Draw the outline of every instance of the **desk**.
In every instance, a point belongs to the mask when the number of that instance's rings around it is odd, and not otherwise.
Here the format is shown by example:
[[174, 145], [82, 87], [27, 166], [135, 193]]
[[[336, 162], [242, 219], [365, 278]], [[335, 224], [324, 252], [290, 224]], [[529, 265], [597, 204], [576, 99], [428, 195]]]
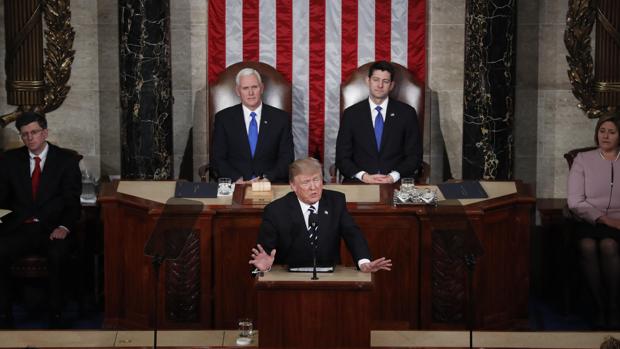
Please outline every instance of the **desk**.
[[[386, 256], [392, 259], [394, 266], [392, 272], [380, 272], [375, 275], [370, 307], [372, 329], [464, 329], [466, 316], [466, 271], [463, 259], [457, 256], [463, 245], [467, 231], [475, 233], [485, 250], [476, 267], [474, 277], [474, 295], [476, 300], [475, 327], [479, 329], [505, 329], [515, 327], [520, 319], [526, 319], [529, 282], [529, 243], [534, 201], [527, 186], [517, 182], [517, 193], [466, 206], [447, 203], [437, 206], [417, 206], [395, 207], [391, 205], [393, 190], [391, 184], [380, 187], [380, 203], [347, 203], [349, 210], [367, 238], [374, 257]], [[255, 245], [264, 205], [244, 199], [244, 185], [237, 185], [230, 205], [206, 205], [194, 222], [190, 242], [180, 260], [166, 263], [162, 269], [159, 288], [161, 297], [158, 318], [162, 328], [232, 329], [240, 317], [256, 318], [256, 297], [248, 263], [250, 250]], [[143, 255], [143, 247], [163, 211], [163, 204], [116, 192], [118, 182], [103, 185], [99, 196], [104, 224], [105, 310], [104, 325], [109, 328], [149, 329], [154, 278], [149, 259]], [[351, 258], [343, 245], [342, 260], [345, 265], [352, 266]]]

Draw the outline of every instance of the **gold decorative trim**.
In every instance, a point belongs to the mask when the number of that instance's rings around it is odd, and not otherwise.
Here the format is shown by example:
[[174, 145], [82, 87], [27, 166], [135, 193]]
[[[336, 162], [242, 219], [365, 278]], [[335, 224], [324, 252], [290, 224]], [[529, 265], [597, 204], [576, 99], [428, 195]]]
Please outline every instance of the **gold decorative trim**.
[[48, 29], [44, 33], [46, 40], [46, 47], [44, 51], [46, 56], [46, 60], [44, 65], [45, 71], [45, 80], [46, 92], [43, 109], [46, 113], [57, 109], [64, 101], [70, 89], [67, 83], [70, 77], [71, 71], [71, 66], [74, 60], [75, 50], [72, 49], [75, 36], [75, 32], [70, 22], [71, 17], [70, 4], [70, 0], [48, 0], [45, 4], [44, 18]]
[[594, 85], [594, 90], [597, 92], [620, 92], [620, 82], [595, 82]]
[[569, 0], [569, 7], [566, 20], [567, 23], [564, 35], [564, 41], [568, 54], [566, 58], [569, 66], [568, 75], [570, 81], [573, 87], [572, 92], [579, 102], [578, 106], [585, 112], [588, 118], [597, 118], [614, 110], [616, 107], [608, 107], [600, 106], [596, 100], [594, 93], [593, 63], [591, 41], [590, 37], [598, 12], [598, 0]]
[[11, 88], [18, 91], [27, 91], [40, 90], [45, 89], [45, 82], [43, 81], [29, 81], [31, 80], [23, 81], [18, 81], [15, 80], [11, 81], [7, 81], [7, 85]]

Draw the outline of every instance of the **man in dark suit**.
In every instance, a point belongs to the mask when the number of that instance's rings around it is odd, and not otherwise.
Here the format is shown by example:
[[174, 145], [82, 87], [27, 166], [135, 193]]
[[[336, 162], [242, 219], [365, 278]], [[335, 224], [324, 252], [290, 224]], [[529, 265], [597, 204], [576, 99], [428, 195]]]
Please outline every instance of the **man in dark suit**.
[[387, 61], [378, 61], [371, 65], [366, 80], [369, 90], [369, 98], [351, 106], [344, 111], [337, 138], [336, 151], [336, 166], [346, 179], [356, 179], [365, 183], [392, 183], [397, 181], [402, 177], [414, 177], [421, 166], [422, 156], [422, 148], [416, 111], [413, 107], [388, 97], [394, 86], [394, 67]]
[[8, 279], [9, 268], [15, 260], [29, 253], [38, 252], [47, 254], [50, 282], [49, 297], [52, 326], [59, 325], [62, 296], [62, 281], [61, 277], [64, 263], [69, 251], [69, 237], [81, 213], [80, 197], [81, 191], [81, 174], [76, 153], [60, 148], [47, 142], [48, 131], [45, 117], [37, 113], [25, 112], [17, 119], [16, 125], [25, 146], [5, 152], [0, 157], [0, 208], [11, 210], [10, 214], [2, 218], [0, 226], [0, 326], [11, 326], [12, 319]]
[[290, 184], [293, 191], [266, 206], [264, 212], [259, 234], [257, 247], [252, 249], [252, 259], [248, 262], [261, 271], [269, 271], [273, 263], [307, 267], [313, 265], [313, 246], [317, 243], [317, 266], [332, 266], [340, 262], [340, 240], [343, 239], [361, 271], [372, 272], [383, 269], [390, 270], [392, 260], [381, 258], [371, 261], [367, 241], [347, 210], [345, 196], [341, 193], [323, 189], [322, 166], [316, 159], [308, 158], [291, 163], [289, 171]]
[[242, 182], [260, 179], [267, 179], [271, 181], [286, 181], [288, 165], [294, 160], [292, 133], [288, 114], [281, 110], [263, 103], [262, 102], [263, 85], [259, 74], [256, 70], [249, 68], [240, 70], [236, 77], [236, 93], [241, 98], [241, 103], [218, 112], [215, 117], [213, 138], [212, 167], [217, 177], [226, 177], [238, 182]]

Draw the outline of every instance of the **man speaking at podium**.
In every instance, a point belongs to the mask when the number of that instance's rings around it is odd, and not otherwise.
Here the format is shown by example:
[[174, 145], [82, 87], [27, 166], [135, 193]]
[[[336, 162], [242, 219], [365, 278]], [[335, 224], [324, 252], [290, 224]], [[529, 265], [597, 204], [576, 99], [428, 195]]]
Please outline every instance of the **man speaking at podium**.
[[293, 162], [289, 167], [289, 182], [293, 191], [266, 206], [264, 211], [256, 248], [252, 249], [250, 264], [254, 265], [259, 271], [269, 271], [274, 263], [295, 266], [311, 267], [313, 263], [313, 254], [311, 242], [317, 244], [316, 252], [317, 266], [333, 266], [340, 263], [340, 241], [342, 237], [361, 272], [374, 272], [380, 270], [390, 270], [392, 261], [383, 257], [371, 261], [367, 241], [347, 210], [345, 196], [341, 193], [323, 189], [322, 166], [316, 159], [307, 158]]

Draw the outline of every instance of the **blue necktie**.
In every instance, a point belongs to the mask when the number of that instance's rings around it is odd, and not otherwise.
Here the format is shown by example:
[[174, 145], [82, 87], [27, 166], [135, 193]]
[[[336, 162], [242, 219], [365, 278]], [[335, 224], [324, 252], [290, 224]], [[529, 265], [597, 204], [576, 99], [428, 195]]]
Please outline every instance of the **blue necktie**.
[[384, 124], [383, 117], [381, 113], [382, 107], [378, 105], [375, 109], [377, 110], [377, 114], [375, 119], [374, 128], [376, 141], [377, 145], [377, 149], [380, 150], [382, 135]]
[[258, 129], [256, 119], [257, 114], [255, 112], [251, 112], [250, 115], [251, 119], [248, 132], [248, 138], [250, 146], [251, 152], [251, 156], [254, 157], [257, 142], [258, 138]]

